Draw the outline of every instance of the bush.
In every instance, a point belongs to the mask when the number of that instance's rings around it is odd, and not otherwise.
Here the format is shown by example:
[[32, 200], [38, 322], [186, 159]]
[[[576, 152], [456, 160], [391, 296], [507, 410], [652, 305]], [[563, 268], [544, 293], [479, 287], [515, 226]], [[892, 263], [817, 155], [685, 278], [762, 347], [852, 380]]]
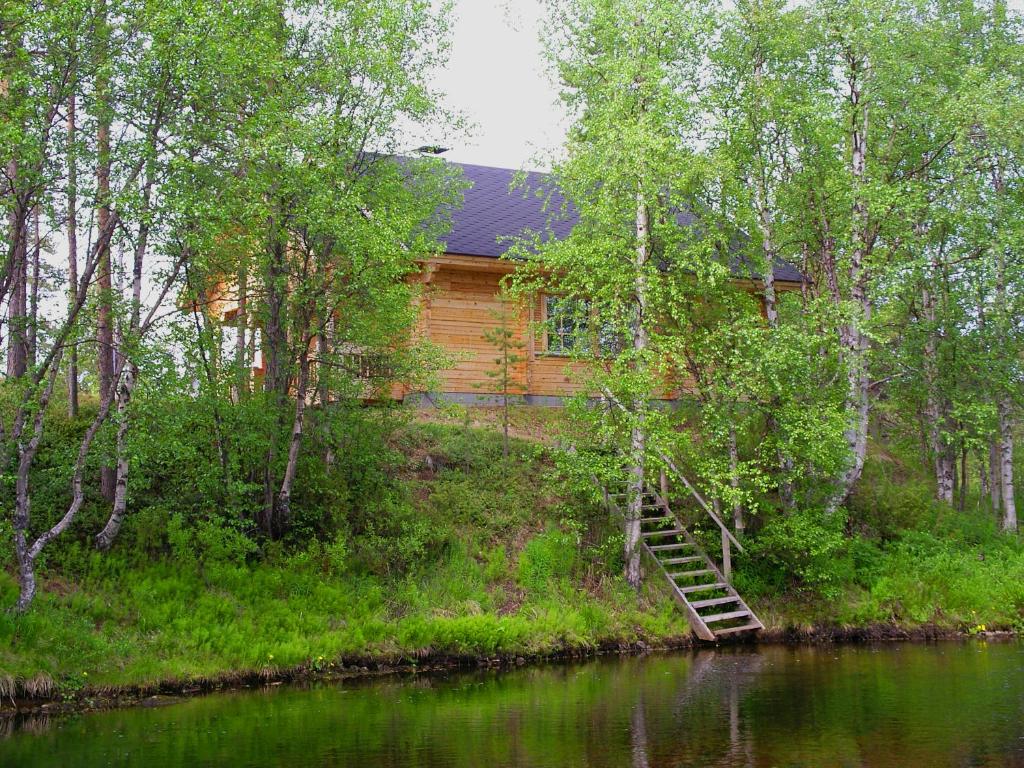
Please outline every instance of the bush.
[[799, 510], [789, 514], [776, 516], [767, 521], [761, 531], [748, 542], [747, 550], [754, 562], [752, 567], [758, 572], [754, 578], [765, 584], [773, 584], [777, 592], [785, 588], [785, 580], [796, 578], [796, 587], [830, 599], [838, 598], [845, 584], [852, 580], [853, 566], [847, 551], [848, 541], [844, 534], [846, 519], [841, 510], [830, 515], [818, 510]]
[[404, 573], [419, 565], [436, 560], [447, 551], [451, 543], [452, 533], [447, 523], [419, 513], [408, 500], [394, 492], [386, 496], [373, 506], [365, 521], [365, 528], [358, 540], [357, 558], [363, 567], [371, 573], [379, 575], [394, 575]]
[[168, 522], [168, 540], [173, 558], [182, 563], [191, 563], [199, 565], [242, 565], [258, 550], [256, 543], [241, 530], [217, 520], [205, 520], [189, 525], [181, 515], [173, 515]]
[[575, 540], [568, 534], [556, 529], [551, 529], [534, 537], [527, 542], [520, 554], [518, 565], [518, 580], [520, 585], [532, 593], [538, 594], [544, 592], [556, 581], [567, 578], [573, 573], [578, 561], [578, 549]]

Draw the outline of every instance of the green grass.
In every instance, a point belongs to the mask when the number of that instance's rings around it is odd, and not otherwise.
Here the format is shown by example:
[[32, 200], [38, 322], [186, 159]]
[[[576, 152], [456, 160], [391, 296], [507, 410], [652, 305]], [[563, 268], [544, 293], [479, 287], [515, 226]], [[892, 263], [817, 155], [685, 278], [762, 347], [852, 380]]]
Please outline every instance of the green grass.
[[[233, 531], [206, 522], [186, 529], [172, 516], [166, 553], [156, 558], [132, 555], [131, 541], [152, 541], [153, 534], [127, 529], [123, 548], [105, 556], [90, 551], [87, 541], [65, 541], [50, 559], [36, 603], [25, 617], [0, 612], [0, 675], [25, 680], [47, 675], [64, 691], [184, 681], [251, 672], [271, 673], [300, 666], [324, 667], [343, 658], [417, 659], [430, 655], [530, 655], [591, 649], [605, 642], [655, 641], [687, 634], [685, 621], [665, 595], [650, 589], [638, 598], [603, 562], [604, 548], [582, 544], [583, 538], [602, 542], [609, 524], [599, 509], [563, 495], [542, 447], [516, 440], [510, 462], [500, 461], [500, 438], [492, 431], [438, 424], [417, 424], [400, 433], [395, 440], [404, 458], [398, 478], [408, 494], [377, 513], [373, 525], [348, 537], [342, 530], [335, 542], [298, 549], [266, 545], [258, 558]], [[11, 605], [18, 594], [12, 568], [0, 572], [0, 603]], [[414, 565], [398, 568], [393, 564], [403, 557]], [[134, 524], [153, 525], [143, 514]]]
[[[135, 569], [116, 577], [96, 574], [63, 595], [48, 589], [28, 616], [0, 618], [0, 665], [8, 675], [29, 678], [43, 672], [66, 685], [85, 679], [94, 686], [138, 684], [209, 677], [239, 671], [271, 670], [350, 657], [418, 657], [427, 653], [472, 654], [547, 653], [567, 647], [586, 648], [611, 638], [629, 639], [685, 632], [684, 624], [671, 612], [642, 609], [631, 594], [612, 586], [596, 595], [574, 595], [571, 589], [551, 589], [542, 597], [527, 598], [512, 614], [500, 615], [502, 591], [486, 589], [481, 567], [470, 572], [476, 583], [463, 583], [467, 568], [456, 566], [423, 582], [411, 579], [385, 590], [378, 578], [328, 577], [306, 565], [217, 566], [202, 576], [184, 573], [168, 563]], [[7, 574], [0, 583], [5, 601], [14, 597], [15, 584]]]
[[[784, 532], [792, 536], [786, 543], [761, 535], [752, 548], [761, 550], [760, 562], [748, 563], [739, 578], [760, 601], [764, 616], [774, 625], [806, 627], [816, 625], [864, 626], [870, 624], [887, 624], [909, 629], [928, 625], [971, 632], [979, 628], [1024, 631], [1024, 543], [1019, 535], [1003, 533], [987, 501], [970, 492], [963, 512], [934, 500], [931, 481], [913, 449], [888, 444], [870, 454], [863, 478], [846, 511], [832, 521], [785, 527]], [[779, 554], [792, 549], [789, 562]], [[791, 578], [796, 571], [805, 577], [801, 580]]]
[[[500, 437], [494, 429], [433, 421], [410, 424], [393, 437], [392, 493], [339, 528], [334, 537], [300, 546], [253, 542], [232, 528], [205, 517], [186, 524], [162, 499], [133, 517], [113, 554], [96, 554], [85, 537], [63, 541], [49, 555], [38, 600], [27, 616], [0, 612], [0, 692], [15, 678], [46, 692], [50, 680], [64, 693], [254, 673], [270, 674], [299, 666], [320, 669], [344, 659], [420, 659], [433, 654], [466, 656], [537, 655], [642, 640], [653, 644], [689, 634], [683, 616], [654, 579], [638, 596], [622, 581], [614, 527], [598, 507], [572, 493], [555, 475], [547, 448], [535, 441], [515, 440], [510, 460], [502, 462]], [[934, 624], [953, 629], [1021, 627], [1024, 608], [1024, 550], [1018, 538], [999, 534], [992, 514], [974, 500], [963, 514], [931, 501], [928, 482], [906, 468], [913, 465], [885, 455], [870, 460], [863, 485], [848, 514], [827, 520], [810, 513], [755, 521], [747, 552], [737, 560], [736, 584], [771, 628], [887, 623], [907, 627]], [[17, 594], [12, 562], [0, 571], [0, 603], [11, 606]]]

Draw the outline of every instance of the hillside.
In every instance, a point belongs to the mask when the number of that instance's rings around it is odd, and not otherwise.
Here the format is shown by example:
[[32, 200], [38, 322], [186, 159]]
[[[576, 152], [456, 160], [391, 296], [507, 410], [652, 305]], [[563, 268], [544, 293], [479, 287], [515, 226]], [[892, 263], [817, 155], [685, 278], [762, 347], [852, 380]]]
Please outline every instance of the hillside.
[[[47, 561], [40, 600], [25, 616], [0, 613], [0, 681], [6, 697], [17, 681], [19, 691], [47, 695], [258, 677], [268, 679], [297, 672], [327, 672], [372, 662], [413, 663], [450, 657], [487, 658], [594, 652], [601, 647], [685, 642], [689, 630], [667, 593], [651, 581], [638, 596], [621, 579], [621, 537], [602, 509], [559, 479], [550, 451], [562, 412], [519, 408], [514, 415], [514, 437], [510, 459], [502, 460], [500, 434], [491, 426], [496, 415], [486, 408], [451, 415], [426, 411], [393, 431], [380, 464], [357, 467], [364, 483], [379, 484], [374, 508], [348, 509], [336, 516], [334, 534], [304, 544], [265, 541], [259, 545], [214, 517], [174, 515], [174, 499], [144, 498], [145, 508], [132, 517], [113, 555], [98, 556], [84, 539], [67, 541]], [[747, 541], [748, 555], [737, 559], [736, 582], [773, 634], [885, 626], [909, 629], [930, 626], [951, 630], [1018, 629], [1024, 604], [1024, 551], [1016, 539], [998, 535], [994, 519], [985, 511], [957, 512], [929, 500], [929, 488], [890, 448], [872, 453], [863, 489], [848, 513], [826, 521], [807, 513], [756, 521]], [[0, 573], [0, 599], [9, 605], [17, 595], [12, 561]]]

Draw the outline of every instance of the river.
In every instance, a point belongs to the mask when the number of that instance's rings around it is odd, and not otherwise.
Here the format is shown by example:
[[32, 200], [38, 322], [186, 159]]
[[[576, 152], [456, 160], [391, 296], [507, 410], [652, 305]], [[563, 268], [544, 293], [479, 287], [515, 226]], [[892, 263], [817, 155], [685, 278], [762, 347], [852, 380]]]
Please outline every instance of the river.
[[310, 766], [408, 767], [591, 766], [755, 767], [839, 766], [914, 768], [1024, 766], [1024, 643], [970, 641], [932, 644], [740, 648], [595, 660], [590, 662], [449, 675], [404, 676], [357, 683], [275, 687], [203, 696], [160, 707], [142, 707], [69, 716], [0, 721], [0, 766], [74, 766], [217, 767]]

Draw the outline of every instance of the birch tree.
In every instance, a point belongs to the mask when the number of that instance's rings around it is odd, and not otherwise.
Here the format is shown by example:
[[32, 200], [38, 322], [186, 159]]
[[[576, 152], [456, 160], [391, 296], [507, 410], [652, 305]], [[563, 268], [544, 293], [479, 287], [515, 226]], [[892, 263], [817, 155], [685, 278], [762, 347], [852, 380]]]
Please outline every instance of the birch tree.
[[710, 21], [701, 6], [685, 3], [572, 0], [550, 3], [550, 29], [559, 30], [549, 41], [549, 58], [562, 86], [562, 99], [572, 118], [564, 161], [556, 163], [553, 176], [561, 193], [580, 215], [570, 237], [558, 242], [537, 240], [519, 249], [530, 265], [518, 280], [522, 291], [558, 295], [576, 316], [574, 324], [580, 330], [572, 354], [599, 363], [586, 391], [609, 394], [629, 407], [621, 443], [629, 485], [624, 551], [626, 580], [638, 587], [640, 580], [640, 517], [651, 448], [649, 435], [661, 418], [652, 409], [652, 398], [665, 395], [658, 350], [651, 344], [660, 311], [656, 303], [666, 261], [679, 268], [717, 275], [703, 247], [686, 238], [687, 220], [680, 226], [680, 214], [689, 208], [695, 166], [692, 153], [679, 139], [697, 120], [692, 100], [699, 87], [703, 47], [710, 33]]

